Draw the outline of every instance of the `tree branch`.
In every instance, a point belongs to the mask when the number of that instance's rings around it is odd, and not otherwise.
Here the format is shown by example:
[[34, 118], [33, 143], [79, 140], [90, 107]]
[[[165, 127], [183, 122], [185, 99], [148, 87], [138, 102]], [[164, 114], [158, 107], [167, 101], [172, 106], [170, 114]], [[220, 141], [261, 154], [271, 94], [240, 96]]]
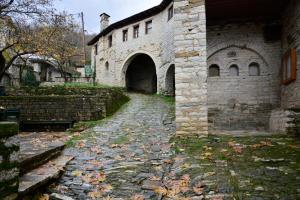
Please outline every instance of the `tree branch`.
[[8, 70], [10, 67], [14, 62], [17, 58], [23, 55], [32, 54], [39, 52], [37, 51], [33, 51], [29, 52], [25, 52], [19, 53], [11, 58], [9, 62], [7, 62], [7, 64], [5, 66], [5, 70], [4, 71]]

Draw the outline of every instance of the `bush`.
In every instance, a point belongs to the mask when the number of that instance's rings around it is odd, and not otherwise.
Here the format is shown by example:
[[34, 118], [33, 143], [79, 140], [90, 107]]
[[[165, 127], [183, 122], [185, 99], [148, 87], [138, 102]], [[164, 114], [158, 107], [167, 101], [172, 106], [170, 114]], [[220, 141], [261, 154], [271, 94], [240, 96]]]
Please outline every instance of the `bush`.
[[38, 82], [40, 81], [37, 81], [36, 77], [33, 72], [34, 71], [29, 71], [31, 70], [27, 71], [24, 77], [23, 78], [23, 83], [25, 86], [38, 87], [40, 83]]

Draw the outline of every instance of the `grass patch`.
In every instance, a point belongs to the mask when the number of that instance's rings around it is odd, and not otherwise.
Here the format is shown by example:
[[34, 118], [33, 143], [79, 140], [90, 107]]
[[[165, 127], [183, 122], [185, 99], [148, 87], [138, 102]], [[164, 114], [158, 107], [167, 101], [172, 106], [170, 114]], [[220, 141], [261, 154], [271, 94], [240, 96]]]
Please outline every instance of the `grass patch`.
[[176, 103], [175, 98], [176, 97], [161, 95], [163, 94], [156, 94], [156, 96], [160, 97], [162, 99], [167, 103], [173, 105], [175, 105], [175, 101]]
[[115, 87], [108, 85], [96, 83], [94, 86], [94, 84], [86, 83], [66, 83], [62, 86], [66, 87], [70, 87], [85, 88], [115, 88]]
[[[236, 197], [242, 197], [236, 199], [248, 199], [257, 195], [263, 199], [267, 199], [276, 195], [280, 199], [298, 199], [299, 195], [297, 191], [300, 185], [296, 177], [300, 177], [300, 141], [296, 138], [285, 136], [232, 137], [228, 136], [210, 136], [206, 138], [174, 138], [170, 141], [173, 144], [172, 149], [175, 154], [185, 155], [186, 159], [184, 163], [188, 166], [200, 166], [200, 167], [184, 169], [183, 173], [189, 174], [193, 177], [202, 174], [207, 174], [214, 171], [215, 173], [206, 177], [206, 182], [218, 180], [217, 185], [208, 186], [208, 190], [215, 190], [220, 186], [224, 187], [228, 191]], [[257, 187], [262, 187], [264, 191], [257, 191]], [[246, 192], [249, 196], [245, 197]]]

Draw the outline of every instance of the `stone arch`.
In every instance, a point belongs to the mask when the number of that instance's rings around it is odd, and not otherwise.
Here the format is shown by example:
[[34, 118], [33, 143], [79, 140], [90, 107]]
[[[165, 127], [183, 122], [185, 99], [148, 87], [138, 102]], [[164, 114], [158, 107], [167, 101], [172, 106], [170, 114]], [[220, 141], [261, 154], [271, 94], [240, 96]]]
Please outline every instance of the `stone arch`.
[[[243, 45], [229, 44], [231, 45], [225, 44], [221, 44], [216, 46], [209, 52], [207, 59], [208, 60], [216, 54], [227, 49], [232, 48], [238, 48], [243, 50], [247, 50], [252, 52], [256, 54], [257, 56], [261, 58], [266, 66], [270, 66], [269, 65], [267, 61], [263, 55], [262, 53], [260, 53], [259, 53], [260, 51], [256, 50], [253, 48], [249, 47], [249, 45]], [[263, 52], [263, 50], [261, 50], [261, 52]]]
[[123, 66], [122, 73], [122, 80], [128, 91], [133, 91], [147, 93], [156, 93], [157, 91], [157, 68], [154, 60], [153, 60], [151, 56], [145, 53], [136, 53], [130, 57], [126, 60]]
[[171, 64], [167, 70], [166, 72], [165, 79], [165, 85], [166, 95], [171, 96], [175, 96], [175, 90], [176, 92], [175, 85], [175, 64]]
[[156, 72], [160, 71], [159, 70], [158, 67], [160, 63], [153, 54], [152, 54], [148, 52], [143, 50], [139, 50], [131, 53], [125, 58], [121, 65], [122, 67], [120, 73], [119, 71], [120, 79], [120, 85], [125, 87], [126, 85], [126, 72], [129, 66], [129, 65], [134, 58], [139, 55], [144, 54], [148, 55], [154, 62], [156, 67]]

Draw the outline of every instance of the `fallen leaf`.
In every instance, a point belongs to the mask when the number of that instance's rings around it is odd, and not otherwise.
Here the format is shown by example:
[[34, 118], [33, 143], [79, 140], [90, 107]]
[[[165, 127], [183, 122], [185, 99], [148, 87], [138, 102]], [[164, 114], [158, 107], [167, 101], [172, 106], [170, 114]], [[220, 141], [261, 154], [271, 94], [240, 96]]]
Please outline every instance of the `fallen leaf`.
[[160, 181], [162, 179], [159, 177], [153, 176], [149, 178], [149, 180], [154, 181]]
[[164, 160], [164, 163], [167, 164], [172, 164], [174, 162], [172, 160], [168, 159], [169, 160]]
[[144, 200], [145, 199], [143, 195], [136, 195], [138, 194], [134, 195], [131, 199], [132, 200]]
[[241, 154], [243, 153], [243, 147], [241, 146], [234, 146], [233, 149], [236, 153]]
[[168, 190], [167, 189], [162, 187], [159, 187], [155, 189], [154, 192], [163, 196], [166, 196], [168, 194]]
[[196, 184], [193, 188], [194, 193], [199, 195], [203, 194], [205, 188], [205, 184], [204, 186], [203, 184], [199, 182], [199, 183]]
[[76, 144], [76, 148], [84, 148], [86, 146], [85, 142], [80, 142]]
[[113, 188], [110, 184], [103, 184], [105, 185], [101, 185], [100, 188], [103, 193], [107, 193], [111, 191]]
[[101, 194], [103, 193], [97, 190], [95, 190], [93, 191], [88, 193], [88, 196], [93, 199], [96, 199], [102, 197], [103, 194]]
[[78, 177], [82, 176], [83, 172], [79, 170], [76, 170], [72, 172], [72, 175]]
[[97, 154], [101, 154], [103, 152], [99, 149], [101, 148], [96, 147], [92, 147], [90, 150], [92, 151], [90, 152], [93, 152]]
[[48, 194], [44, 194], [37, 199], [39, 200], [49, 200], [50, 198]]
[[110, 148], [116, 148], [121, 146], [117, 144], [116, 144], [112, 144], [111, 143]]

